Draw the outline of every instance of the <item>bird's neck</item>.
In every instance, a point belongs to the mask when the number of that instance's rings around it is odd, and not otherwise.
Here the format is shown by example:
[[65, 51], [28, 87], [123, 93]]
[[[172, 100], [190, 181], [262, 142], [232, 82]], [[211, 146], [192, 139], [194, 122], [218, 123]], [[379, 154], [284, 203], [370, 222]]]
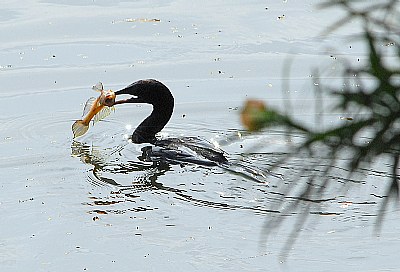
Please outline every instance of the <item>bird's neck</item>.
[[132, 142], [137, 143], [155, 143], [156, 139], [155, 135], [163, 129], [170, 119], [172, 115], [173, 109], [173, 102], [168, 105], [165, 104], [161, 106], [153, 105], [153, 110], [151, 114], [141, 123], [132, 134]]

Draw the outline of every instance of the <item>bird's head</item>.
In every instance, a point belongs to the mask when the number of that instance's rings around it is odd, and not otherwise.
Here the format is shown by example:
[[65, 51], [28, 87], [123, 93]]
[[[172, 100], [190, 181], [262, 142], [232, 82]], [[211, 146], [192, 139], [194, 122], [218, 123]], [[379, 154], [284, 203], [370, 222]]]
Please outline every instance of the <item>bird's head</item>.
[[123, 89], [114, 93], [117, 97], [121, 95], [130, 95], [130, 97], [125, 99], [115, 100], [110, 99], [106, 105], [109, 106], [128, 103], [145, 103], [150, 104], [158, 108], [168, 108], [173, 107], [174, 100], [172, 94], [166, 86], [160, 82], [152, 79], [145, 80], [140, 80], [135, 82]]

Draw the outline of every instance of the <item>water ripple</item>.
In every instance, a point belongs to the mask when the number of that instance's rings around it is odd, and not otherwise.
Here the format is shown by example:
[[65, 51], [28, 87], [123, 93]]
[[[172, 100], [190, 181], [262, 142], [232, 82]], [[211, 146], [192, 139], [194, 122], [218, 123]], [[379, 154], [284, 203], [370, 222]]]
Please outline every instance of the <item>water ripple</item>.
[[[246, 143], [246, 139], [253, 143], [252, 137], [259, 141], [261, 137], [278, 144], [274, 148], [287, 145], [285, 139], [278, 142], [272, 139], [287, 137], [284, 132], [276, 131], [267, 135], [263, 134], [241, 139], [231, 142], [225, 142], [225, 147], [229, 148], [230, 144], [237, 146], [237, 141], [249, 147], [241, 152], [234, 152], [229, 155], [237, 167], [226, 168], [210, 167], [188, 164], [177, 164], [173, 165], [161, 162], [148, 162], [143, 160], [141, 148], [145, 145], [134, 145], [121, 138], [117, 139], [118, 132], [111, 140], [98, 141], [98, 147], [74, 141], [71, 152], [92, 168], [88, 172], [88, 182], [101, 191], [86, 204], [95, 207], [92, 211], [103, 211], [107, 213], [121, 213], [154, 210], [165, 204], [172, 205], [186, 204], [223, 210], [246, 210], [257, 214], [276, 213], [285, 216], [292, 216], [302, 212], [288, 209], [295, 203], [300, 203], [304, 207], [310, 203], [315, 204], [309, 213], [314, 216], [332, 216], [344, 221], [350, 218], [364, 218], [376, 215], [372, 208], [377, 205], [376, 196], [378, 190], [371, 190], [371, 194], [348, 198], [349, 183], [366, 186], [365, 178], [388, 177], [383, 170], [370, 172], [366, 169], [350, 178], [347, 168], [343, 166], [346, 161], [345, 157], [339, 164], [334, 166], [328, 176], [323, 170], [329, 163], [329, 158], [322, 153], [307, 159], [306, 164], [302, 154], [292, 154], [290, 159], [277, 166], [276, 162], [280, 161], [289, 154], [285, 152], [260, 150], [256, 153], [251, 145]], [[317, 192], [325, 179], [330, 179], [329, 186], [323, 190], [321, 195], [312, 195], [307, 198], [300, 197], [296, 192], [306, 185], [310, 177], [319, 182], [311, 185]], [[295, 141], [302, 139], [303, 135], [292, 135]], [[266, 182], [260, 183], [259, 170], [263, 172], [262, 177]], [[266, 149], [271, 150], [271, 146], [267, 144]], [[248, 173], [242, 170], [250, 169]], [[275, 169], [271, 173], [268, 169]]]
[[[111, 210], [126, 211], [131, 209], [132, 202], [149, 202], [157, 195], [165, 195], [166, 199], [173, 199], [189, 203], [198, 206], [206, 206], [211, 208], [237, 210], [235, 209], [251, 210], [257, 213], [277, 212], [264, 207], [263, 203], [265, 200], [262, 191], [256, 191], [257, 188], [266, 188], [268, 184], [256, 182], [251, 178], [250, 174], [240, 174], [238, 169], [224, 169], [216, 167], [211, 168], [197, 165], [185, 164], [172, 165], [164, 162], [148, 162], [140, 160], [141, 154], [136, 145], [128, 145], [122, 141], [108, 150], [97, 147], [89, 146], [79, 142], [74, 142], [72, 146], [72, 154], [80, 158], [82, 162], [93, 166], [88, 173], [88, 182], [94, 186], [107, 188], [111, 192], [102, 197], [98, 196], [90, 205], [102, 204], [107, 203], [107, 212], [111, 212]], [[279, 177], [270, 176], [264, 178], [277, 180]], [[113, 201], [117, 195], [119, 201]]]

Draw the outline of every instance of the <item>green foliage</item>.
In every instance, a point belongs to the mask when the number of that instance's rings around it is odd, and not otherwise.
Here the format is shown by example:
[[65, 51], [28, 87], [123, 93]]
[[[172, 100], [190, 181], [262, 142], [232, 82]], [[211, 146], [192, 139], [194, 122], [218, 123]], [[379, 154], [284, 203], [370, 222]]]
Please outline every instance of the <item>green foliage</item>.
[[[366, 64], [360, 67], [346, 67], [342, 75], [344, 83], [340, 88], [329, 88], [319, 84], [323, 91], [338, 98], [335, 109], [341, 112], [362, 112], [361, 117], [353, 118], [336, 127], [322, 130], [313, 129], [308, 127], [300, 121], [295, 121], [291, 116], [269, 109], [257, 115], [258, 130], [262, 127], [283, 127], [290, 131], [298, 131], [304, 134], [304, 140], [285, 158], [276, 163], [281, 164], [295, 152], [305, 152], [311, 155], [325, 147], [330, 161], [322, 171], [327, 178], [317, 181], [320, 177], [311, 177], [297, 198], [299, 200], [290, 207], [295, 210], [299, 201], [309, 200], [312, 204], [312, 196], [323, 193], [329, 181], [329, 175], [341, 153], [351, 154], [348, 165], [349, 175], [353, 175], [360, 168], [369, 165], [383, 155], [391, 157], [391, 181], [388, 185], [386, 195], [382, 203], [380, 212], [377, 219], [377, 226], [379, 227], [389, 199], [398, 199], [399, 183], [400, 125], [400, 37], [399, 33], [400, 26], [399, 1], [390, 0], [386, 1], [378, 1], [371, 4], [365, 1], [339, 0], [332, 0], [322, 4], [320, 8], [341, 7], [346, 12], [346, 16], [338, 21], [327, 30], [328, 33], [333, 31], [351, 21], [360, 20], [363, 26], [361, 38], [368, 48], [368, 58]], [[280, 225], [285, 218], [277, 216], [275, 220], [270, 220], [265, 229], [270, 231]], [[287, 249], [298, 234], [298, 227], [293, 232]], [[363, 85], [362, 78], [367, 78], [374, 83], [367, 86]], [[391, 55], [390, 61], [386, 60], [385, 51], [396, 52]], [[299, 219], [298, 225], [301, 226], [306, 221], [305, 216]], [[361, 135], [368, 134], [368, 140], [360, 140]], [[318, 186], [313, 185], [318, 182]]]

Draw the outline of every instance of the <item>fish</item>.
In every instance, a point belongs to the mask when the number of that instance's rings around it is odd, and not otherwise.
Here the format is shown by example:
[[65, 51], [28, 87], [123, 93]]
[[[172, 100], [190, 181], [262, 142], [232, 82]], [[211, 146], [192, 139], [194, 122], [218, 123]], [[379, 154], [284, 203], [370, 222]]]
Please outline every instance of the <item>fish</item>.
[[75, 138], [79, 137], [83, 135], [88, 131], [90, 122], [91, 122], [93, 118], [93, 125], [97, 122], [107, 117], [114, 109], [113, 105], [115, 101], [115, 93], [111, 90], [104, 90], [103, 85], [101, 81], [92, 87], [93, 90], [100, 92], [100, 94], [97, 98], [93, 97], [89, 98], [85, 105], [82, 117], [82, 119], [75, 121], [72, 127], [72, 131]]

